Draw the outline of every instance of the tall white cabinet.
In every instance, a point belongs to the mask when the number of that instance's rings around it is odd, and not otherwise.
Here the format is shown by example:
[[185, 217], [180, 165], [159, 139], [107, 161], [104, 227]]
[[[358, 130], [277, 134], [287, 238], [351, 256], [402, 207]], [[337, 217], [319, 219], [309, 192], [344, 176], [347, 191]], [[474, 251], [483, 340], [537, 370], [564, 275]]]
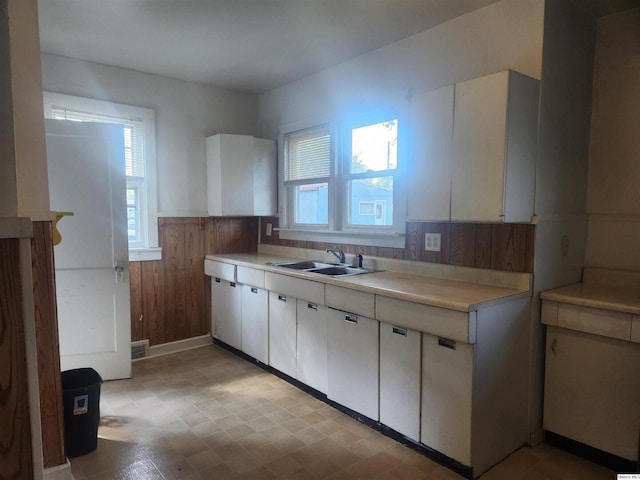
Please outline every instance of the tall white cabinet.
[[536, 155], [539, 85], [537, 80], [513, 71], [509, 70], [455, 84], [455, 94], [451, 188], [451, 221], [530, 222], [534, 211], [535, 165]]
[[276, 147], [273, 140], [255, 138], [249, 135], [219, 134], [206, 138], [208, 201], [208, 214], [214, 216], [259, 216], [276, 214], [277, 206], [276, 194], [277, 187]]

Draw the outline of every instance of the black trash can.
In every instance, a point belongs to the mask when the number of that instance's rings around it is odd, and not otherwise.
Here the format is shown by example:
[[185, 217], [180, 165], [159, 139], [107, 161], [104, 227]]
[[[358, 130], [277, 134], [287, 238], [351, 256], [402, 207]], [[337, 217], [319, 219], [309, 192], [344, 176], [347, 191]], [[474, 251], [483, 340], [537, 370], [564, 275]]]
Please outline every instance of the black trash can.
[[100, 387], [103, 381], [100, 375], [93, 368], [81, 368], [62, 372], [63, 403], [67, 456], [70, 458], [84, 455], [93, 451], [97, 448], [97, 433], [100, 416], [99, 406], [100, 398]]

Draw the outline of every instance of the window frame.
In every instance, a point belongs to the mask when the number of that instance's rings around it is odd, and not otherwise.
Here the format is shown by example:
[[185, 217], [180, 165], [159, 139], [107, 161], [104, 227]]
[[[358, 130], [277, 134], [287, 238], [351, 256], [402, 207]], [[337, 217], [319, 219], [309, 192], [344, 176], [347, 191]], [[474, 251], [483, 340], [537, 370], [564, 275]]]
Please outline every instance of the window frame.
[[[398, 208], [402, 208], [406, 202], [401, 201], [402, 195], [397, 190], [401, 174], [401, 166], [403, 162], [400, 155], [401, 135], [401, 127], [404, 123], [397, 112], [385, 111], [348, 118], [341, 125], [339, 131], [341, 140], [340, 159], [340, 174], [338, 178], [340, 185], [337, 192], [339, 196], [341, 231], [369, 235], [393, 234], [399, 230], [404, 218], [398, 214]], [[397, 163], [396, 168], [376, 171], [351, 173], [350, 168], [352, 153], [352, 130], [385, 122], [394, 119], [398, 124], [398, 132]], [[391, 225], [362, 225], [349, 223], [351, 203], [349, 182], [360, 179], [387, 177], [393, 177], [393, 215]]]
[[[363, 245], [371, 246], [405, 248], [406, 192], [403, 171], [405, 165], [406, 135], [407, 127], [404, 114], [394, 111], [349, 118], [339, 122], [322, 120], [291, 123], [280, 127], [278, 135], [279, 141], [279, 204], [280, 222], [279, 235], [282, 239]], [[352, 148], [345, 149], [345, 142], [351, 142], [351, 129], [382, 122], [391, 119], [398, 119], [398, 150], [397, 167], [393, 176], [393, 225], [348, 225], [348, 180], [352, 177], [345, 174]], [[332, 148], [331, 173], [329, 180], [329, 189], [328, 226], [320, 225], [295, 224], [294, 197], [295, 193], [291, 182], [284, 182], [285, 139], [288, 134], [327, 124], [330, 128]], [[374, 177], [388, 175], [375, 172]]]
[[53, 119], [53, 108], [64, 108], [103, 116], [127, 118], [141, 118], [144, 126], [144, 179], [133, 177], [127, 177], [127, 188], [131, 185], [138, 189], [139, 203], [140, 241], [129, 243], [129, 261], [161, 260], [161, 248], [159, 248], [158, 227], [156, 157], [155, 124], [155, 112], [151, 109], [82, 97], [44, 91], [43, 96], [45, 118]]
[[[335, 142], [334, 133], [330, 123], [325, 122], [318, 125], [311, 126], [307, 128], [289, 130], [283, 134], [281, 143], [282, 147], [282, 165], [279, 171], [285, 172], [284, 160], [288, 142], [285, 140], [288, 135], [307, 130], [318, 129], [328, 129], [330, 136], [330, 144], [329, 177], [322, 177], [308, 178], [297, 180], [288, 180], [284, 177], [281, 191], [285, 192], [286, 198], [285, 203], [287, 211], [285, 217], [293, 230], [308, 231], [319, 231], [330, 232], [334, 219], [333, 212], [331, 206], [332, 202], [331, 198], [335, 188], [335, 152]], [[297, 203], [296, 188], [307, 185], [321, 184], [326, 182], [328, 191], [328, 201], [327, 224], [300, 223], [296, 222], [296, 201]]]

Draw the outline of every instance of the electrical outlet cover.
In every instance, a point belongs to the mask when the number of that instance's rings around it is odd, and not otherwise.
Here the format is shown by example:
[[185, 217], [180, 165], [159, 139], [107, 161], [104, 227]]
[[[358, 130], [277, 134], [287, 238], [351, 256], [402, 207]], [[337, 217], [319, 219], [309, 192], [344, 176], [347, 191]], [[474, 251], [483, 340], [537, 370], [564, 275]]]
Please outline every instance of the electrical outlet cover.
[[425, 233], [425, 251], [441, 252], [441, 233]]

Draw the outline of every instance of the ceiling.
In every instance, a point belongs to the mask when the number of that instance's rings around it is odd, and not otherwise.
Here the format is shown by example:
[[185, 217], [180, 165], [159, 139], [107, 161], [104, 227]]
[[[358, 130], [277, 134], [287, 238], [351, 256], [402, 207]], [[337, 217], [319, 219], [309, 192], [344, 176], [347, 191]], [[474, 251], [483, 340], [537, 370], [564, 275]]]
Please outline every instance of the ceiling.
[[[39, 0], [41, 51], [191, 81], [255, 93], [260, 93], [283, 85], [372, 50], [415, 34], [453, 18], [494, 3], [498, 0], [101, 0]], [[638, 4], [639, 0], [576, 0], [599, 16], [630, 8]]]

